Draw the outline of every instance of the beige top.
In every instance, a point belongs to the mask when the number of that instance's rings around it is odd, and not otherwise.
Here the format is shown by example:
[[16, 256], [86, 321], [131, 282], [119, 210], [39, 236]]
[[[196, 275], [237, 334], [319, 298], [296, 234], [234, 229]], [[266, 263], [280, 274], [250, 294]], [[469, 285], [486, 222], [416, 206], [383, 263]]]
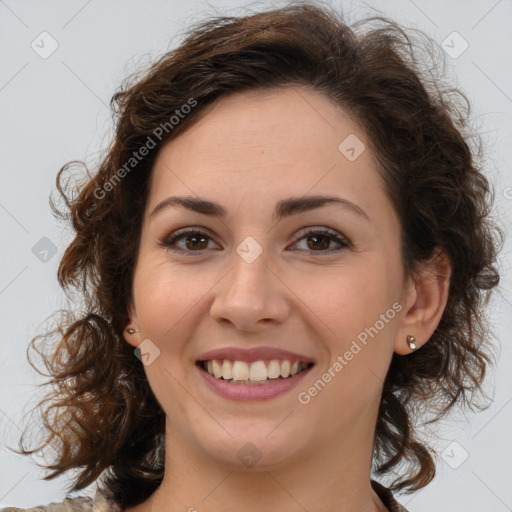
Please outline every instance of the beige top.
[[[121, 507], [114, 502], [109, 496], [107, 492], [98, 488], [94, 498], [87, 497], [67, 498], [62, 502], [25, 509], [12, 507], [0, 508], [0, 512], [122, 512]], [[371, 483], [374, 490], [390, 512], [409, 512], [397, 502], [389, 490], [377, 482], [372, 480]]]
[[12, 507], [0, 508], [0, 512], [122, 512], [122, 509], [113, 500], [109, 499], [108, 493], [97, 488], [94, 498], [87, 497], [67, 498], [62, 502], [38, 506], [26, 509]]

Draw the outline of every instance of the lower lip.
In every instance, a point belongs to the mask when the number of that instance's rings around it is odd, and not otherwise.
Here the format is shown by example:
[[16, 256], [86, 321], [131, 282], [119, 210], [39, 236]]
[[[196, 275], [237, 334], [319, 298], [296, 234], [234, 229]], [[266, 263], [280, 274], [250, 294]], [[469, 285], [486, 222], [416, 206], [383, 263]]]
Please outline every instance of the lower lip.
[[203, 369], [196, 365], [198, 370], [210, 388], [222, 397], [237, 401], [258, 400], [270, 399], [283, 394], [295, 387], [309, 372], [314, 367], [312, 366], [291, 377], [285, 379], [281, 379], [262, 385], [257, 385], [233, 384], [216, 378]]

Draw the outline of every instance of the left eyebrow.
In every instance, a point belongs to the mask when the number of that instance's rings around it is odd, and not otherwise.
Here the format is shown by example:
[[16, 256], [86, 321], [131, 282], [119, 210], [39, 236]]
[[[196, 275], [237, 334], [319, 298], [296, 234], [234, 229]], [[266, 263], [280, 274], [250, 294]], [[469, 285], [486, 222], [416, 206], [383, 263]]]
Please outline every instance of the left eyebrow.
[[[296, 214], [320, 208], [329, 204], [337, 204], [342, 206], [348, 210], [359, 215], [369, 221], [371, 219], [362, 208], [349, 200], [336, 196], [314, 195], [313, 196], [293, 197], [282, 200], [277, 203], [273, 214], [278, 220]], [[180, 206], [189, 210], [205, 215], [225, 218], [227, 211], [224, 207], [217, 203], [201, 198], [186, 196], [172, 196], [163, 200], [154, 208], [150, 214], [150, 218], [154, 217], [157, 213], [174, 206]]]

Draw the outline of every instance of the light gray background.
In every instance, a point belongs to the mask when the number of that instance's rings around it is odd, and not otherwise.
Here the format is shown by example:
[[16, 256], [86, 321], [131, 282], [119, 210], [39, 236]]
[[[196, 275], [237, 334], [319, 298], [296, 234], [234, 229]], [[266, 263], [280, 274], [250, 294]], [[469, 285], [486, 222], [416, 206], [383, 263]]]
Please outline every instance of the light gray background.
[[[112, 94], [127, 72], [179, 43], [178, 31], [191, 22], [213, 14], [237, 15], [247, 3], [239, 0], [208, 3], [196, 0], [178, 1], [28, 1], [0, 0], [0, 45], [2, 53], [0, 72], [1, 165], [0, 212], [1, 245], [0, 304], [1, 348], [0, 367], [0, 506], [28, 507], [63, 500], [68, 480], [64, 477], [48, 482], [40, 480], [44, 473], [28, 458], [12, 454], [4, 445], [15, 446], [26, 415], [42, 392], [35, 387], [41, 380], [27, 364], [25, 352], [30, 339], [42, 330], [44, 319], [57, 308], [67, 305], [55, 279], [58, 263], [72, 235], [53, 219], [48, 202], [59, 167], [71, 159], [83, 159], [93, 165], [111, 130], [108, 106]], [[467, 94], [488, 148], [488, 173], [496, 188], [496, 213], [509, 234], [512, 214], [512, 29], [512, 0], [442, 0], [345, 1], [333, 0], [333, 5], [341, 5], [349, 21], [379, 11], [401, 23], [424, 30], [440, 43], [455, 30], [470, 44], [467, 50], [456, 58], [450, 58], [449, 74]], [[442, 511], [459, 512], [503, 512], [512, 509], [512, 436], [512, 356], [510, 342], [512, 308], [506, 297], [511, 291], [510, 239], [501, 254], [502, 292], [494, 301], [489, 313], [501, 346], [500, 362], [494, 374], [494, 401], [487, 411], [446, 422], [434, 441], [439, 454], [438, 477], [419, 493], [398, 498], [412, 512]], [[58, 50], [44, 60], [30, 45], [45, 30], [58, 42]], [[48, 237], [58, 250], [44, 263], [31, 250], [44, 237]], [[260, 2], [251, 4], [257, 10], [280, 3]], [[462, 41], [455, 38], [453, 46], [460, 49]]]

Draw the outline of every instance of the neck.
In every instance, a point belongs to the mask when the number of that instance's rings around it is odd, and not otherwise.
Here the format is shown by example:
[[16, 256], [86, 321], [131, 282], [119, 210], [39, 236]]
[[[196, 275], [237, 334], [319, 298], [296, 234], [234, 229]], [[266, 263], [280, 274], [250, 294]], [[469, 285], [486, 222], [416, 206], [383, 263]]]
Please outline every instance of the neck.
[[376, 424], [368, 420], [367, 414], [376, 414], [373, 407], [363, 413], [359, 422], [331, 439], [326, 439], [290, 460], [270, 465], [263, 466], [257, 463], [251, 467], [227, 465], [209, 456], [189, 439], [183, 436], [167, 420], [166, 429], [166, 469], [162, 483], [149, 499], [137, 507], [133, 507], [126, 512], [172, 512], [176, 511], [203, 512], [219, 512], [225, 510], [243, 510], [247, 512], [260, 512], [266, 510], [324, 512], [386, 512], [386, 508], [371, 487], [370, 474], [374, 429], [367, 426]]

